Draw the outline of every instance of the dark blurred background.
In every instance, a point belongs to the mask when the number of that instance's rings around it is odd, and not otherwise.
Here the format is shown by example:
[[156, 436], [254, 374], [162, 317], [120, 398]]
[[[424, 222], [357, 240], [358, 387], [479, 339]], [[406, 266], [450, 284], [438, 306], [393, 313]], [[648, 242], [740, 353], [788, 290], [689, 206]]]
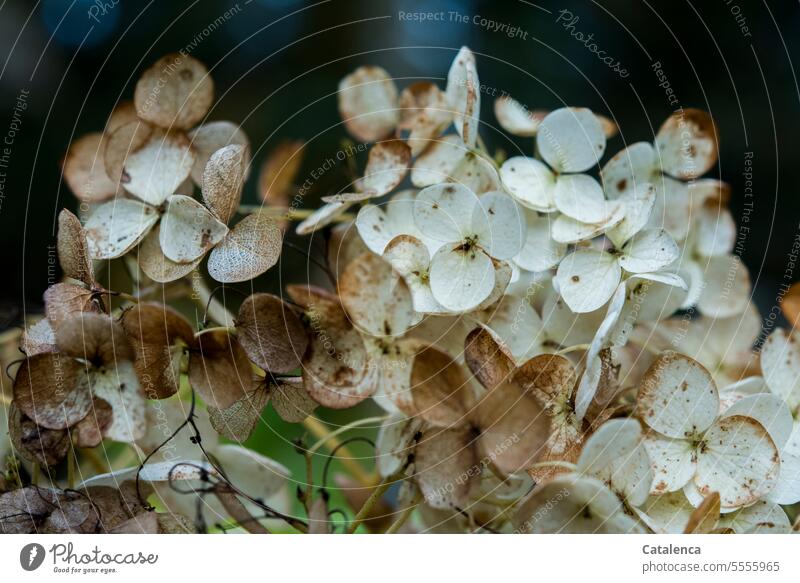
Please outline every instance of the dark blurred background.
[[[800, 228], [798, 141], [800, 133], [800, 95], [793, 62], [800, 54], [800, 8], [797, 1], [707, 0], [703, 2], [624, 0], [546, 2], [455, 0], [304, 1], [296, 0], [199, 0], [183, 2], [116, 0], [5, 0], [0, 3], [0, 137], [13, 143], [0, 145], [0, 200], [3, 265], [2, 307], [7, 323], [19, 316], [24, 301], [28, 314], [41, 308], [41, 294], [53, 277], [52, 252], [55, 219], [61, 206], [75, 208], [77, 203], [61, 179], [59, 161], [72, 138], [101, 128], [117, 100], [131, 97], [138, 73], [166, 52], [187, 49], [211, 68], [220, 101], [208, 117], [241, 122], [252, 142], [257, 164], [281, 138], [308, 139], [303, 177], [337, 149], [345, 134], [337, 116], [335, 92], [339, 79], [358, 65], [370, 63], [383, 66], [404, 86], [414, 79], [442, 79], [459, 45], [468, 44], [478, 55], [479, 78], [489, 92], [507, 92], [532, 108], [555, 108], [565, 104], [586, 106], [616, 119], [624, 132], [608, 145], [609, 156], [628, 143], [650, 139], [673, 108], [652, 67], [659, 61], [681, 106], [709, 109], [718, 122], [722, 140], [721, 162], [714, 172], [733, 185], [732, 209], [738, 222], [744, 206], [745, 157], [752, 151], [753, 206], [742, 255], [758, 288], [758, 302], [768, 311], [783, 278], [791, 245]], [[530, 140], [512, 143], [496, 134], [491, 95], [483, 95], [483, 133], [490, 147], [531, 150]], [[591, 34], [598, 48], [619, 62], [627, 77], [615, 72], [587, 48], [585, 37]], [[282, 261], [283, 281], [295, 271], [305, 271], [306, 259], [296, 254]], [[339, 189], [345, 174], [330, 173], [319, 185], [317, 196]], [[442, 21], [414, 22], [405, 13], [443, 12]], [[278, 288], [278, 279], [272, 271], [265, 278], [263, 288]], [[246, 189], [245, 202], [257, 202], [253, 179]]]

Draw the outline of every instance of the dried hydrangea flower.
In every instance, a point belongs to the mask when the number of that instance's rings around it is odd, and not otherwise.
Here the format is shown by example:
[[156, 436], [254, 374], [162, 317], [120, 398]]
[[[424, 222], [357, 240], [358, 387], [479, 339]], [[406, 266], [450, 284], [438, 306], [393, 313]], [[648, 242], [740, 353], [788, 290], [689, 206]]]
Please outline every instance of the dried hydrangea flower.
[[[27, 359], [19, 369], [14, 385], [14, 404], [39, 426], [49, 429], [61, 430], [74, 427], [85, 419], [97, 425], [88, 435], [98, 444], [100, 435], [118, 441], [131, 442], [144, 433], [145, 398], [133, 364], [134, 354], [120, 325], [107, 316], [83, 312], [65, 320], [56, 331], [56, 342], [59, 352], [38, 354]], [[113, 412], [111, 421], [100, 426], [100, 412], [106, 407], [96, 402], [104, 400]]]
[[719, 395], [712, 377], [704, 367], [687, 356], [675, 353], [666, 353], [657, 359], [642, 379], [636, 404], [643, 421], [651, 430], [644, 439], [656, 475], [651, 492], [657, 494], [678, 490], [692, 481], [702, 496], [714, 491], [720, 492], [722, 508], [734, 508], [750, 504], [769, 493], [774, 488], [780, 469], [780, 458], [778, 449], [764, 426], [754, 418], [739, 414], [720, 415]]
[[417, 227], [431, 238], [439, 241], [441, 246], [431, 259], [430, 284], [433, 295], [439, 304], [451, 311], [464, 312], [475, 308], [489, 296], [495, 288], [496, 268], [493, 260], [507, 260], [515, 256], [521, 248], [524, 229], [519, 209], [507, 195], [499, 192], [488, 193], [479, 197], [467, 188], [457, 184], [442, 184], [428, 187], [418, 194], [414, 207], [414, 219]]

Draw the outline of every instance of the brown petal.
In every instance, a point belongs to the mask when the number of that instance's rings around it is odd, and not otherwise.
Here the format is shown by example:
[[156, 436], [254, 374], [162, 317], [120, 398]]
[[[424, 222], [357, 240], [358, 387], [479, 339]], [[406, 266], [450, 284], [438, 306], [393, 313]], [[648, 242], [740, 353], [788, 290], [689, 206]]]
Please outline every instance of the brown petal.
[[466, 424], [469, 411], [472, 405], [471, 389], [461, 366], [450, 358], [447, 354], [433, 347], [427, 347], [414, 357], [411, 375], [411, 402], [404, 407], [402, 401], [397, 403], [405, 413], [419, 417], [436, 426], [447, 427]]
[[7, 534], [33, 534], [37, 533], [46, 519], [58, 504], [58, 499], [54, 491], [36, 486], [28, 486], [0, 494], [0, 517], [4, 517], [0, 522], [0, 533]]
[[[13, 403], [9, 408], [8, 430], [10, 439], [17, 453], [25, 459], [43, 466], [55, 466], [65, 458], [70, 448], [69, 432], [64, 429], [49, 429], [38, 425], [31, 419], [22, 413]], [[0, 520], [0, 526], [4, 521]]]
[[305, 330], [293, 307], [272, 294], [258, 293], [250, 296], [241, 304], [236, 321], [238, 340], [251, 360], [264, 370], [281, 374], [287, 373], [299, 367], [308, 343], [308, 338]]
[[34, 324], [25, 329], [20, 342], [20, 348], [25, 355], [30, 356], [37, 354], [48, 352], [56, 352], [55, 338], [55, 334], [51, 324], [47, 318], [43, 318]]
[[280, 258], [283, 238], [281, 229], [272, 218], [256, 212], [242, 219], [212, 251], [208, 263], [209, 274], [218, 282], [229, 283], [247, 281], [262, 274], [275, 265]]
[[165, 128], [189, 129], [202, 119], [208, 111], [214, 99], [214, 84], [205, 66], [198, 60], [190, 56], [178, 53], [172, 53], [161, 58], [143, 73], [136, 85], [134, 99], [138, 117]]
[[514, 372], [515, 368], [513, 357], [505, 346], [493, 336], [489, 330], [483, 327], [479, 327], [470, 332], [465, 341], [465, 359], [468, 366], [475, 376], [484, 387], [491, 389], [507, 381]]
[[157, 534], [160, 532], [159, 513], [152, 512], [146, 512], [131, 518], [110, 530], [108, 534]]
[[271, 401], [274, 409], [283, 420], [290, 423], [301, 423], [316, 409], [317, 404], [305, 389], [301, 378], [295, 379], [282, 379], [271, 387]]
[[577, 380], [577, 376], [574, 368], [570, 361], [561, 355], [543, 354], [531, 359], [521, 366], [515, 376], [515, 381], [527, 390], [540, 395], [547, 401], [558, 398], [568, 399], [571, 395]]
[[81, 281], [88, 286], [94, 285], [94, 274], [84, 230], [78, 218], [66, 208], [59, 213], [59, 223], [57, 239], [57, 247], [60, 264], [65, 276]]
[[269, 400], [271, 394], [263, 382], [254, 390], [247, 393], [227, 408], [222, 409], [212, 406], [208, 406], [209, 419], [212, 426], [220, 435], [237, 443], [242, 443], [247, 440], [261, 419], [261, 413]]
[[99, 525], [98, 516], [90, 500], [73, 492], [65, 492], [60, 497], [58, 505], [47, 518], [41, 528], [41, 532], [47, 534], [86, 534], [95, 533]]
[[405, 88], [401, 93], [399, 101], [401, 112], [400, 129], [410, 130], [408, 137], [408, 143], [411, 147], [414, 157], [420, 153], [437, 137], [445, 130], [452, 120], [452, 114], [447, 103], [445, 93], [441, 91], [437, 85], [431, 82], [417, 82]]
[[411, 159], [411, 150], [403, 140], [395, 139], [376, 143], [370, 150], [363, 178], [359, 182], [359, 187], [363, 192], [368, 193], [373, 197], [381, 196], [390, 192], [400, 184], [408, 171]]
[[796, 329], [800, 329], [800, 282], [797, 282], [791, 286], [788, 291], [783, 297], [780, 303], [781, 309], [785, 317], [791, 326]]
[[486, 458], [503, 474], [511, 474], [530, 467], [542, 455], [550, 433], [550, 421], [538, 401], [527, 391], [514, 383], [506, 383], [491, 390], [483, 397], [476, 407], [474, 419], [481, 431], [479, 442], [480, 452]]
[[119, 361], [130, 361], [134, 360], [134, 354], [123, 329], [121, 325], [105, 315], [93, 313], [79, 313], [66, 318], [56, 330], [56, 341], [59, 351], [65, 355], [86, 360], [95, 367], [107, 366], [112, 367]]
[[189, 364], [189, 383], [208, 405], [221, 409], [227, 409], [254, 387], [252, 367], [245, 352], [234, 337], [223, 331], [214, 331], [198, 336], [199, 348], [191, 353]]
[[64, 429], [73, 425], [85, 417], [92, 408], [92, 396], [84, 365], [62, 354], [54, 353], [33, 355], [21, 364], [14, 382], [14, 401], [19, 409], [39, 425], [51, 429]]
[[247, 148], [243, 146], [234, 144], [226, 146], [218, 150], [211, 155], [203, 171], [202, 190], [203, 200], [208, 208], [214, 213], [221, 222], [227, 224], [235, 213], [240, 203], [248, 155]]
[[394, 129], [399, 117], [397, 109], [397, 90], [393, 80], [384, 69], [374, 66], [364, 66], [357, 69], [352, 73], [342, 79], [339, 85], [338, 102], [339, 113], [348, 131], [360, 142], [371, 142], [387, 137]]
[[304, 307], [306, 328], [309, 335], [309, 345], [302, 363], [304, 384], [311, 397], [320, 404], [329, 407], [339, 409], [352, 407], [373, 394], [376, 388], [377, 371], [369, 362], [366, 348], [361, 336], [353, 326], [336, 297], [329, 292], [310, 286], [287, 286], [287, 292], [296, 303]]
[[300, 140], [287, 140], [281, 142], [271, 151], [261, 167], [258, 183], [258, 193], [261, 201], [270, 206], [283, 207], [289, 207], [291, 193], [295, 179], [302, 165], [304, 153], [304, 142]]
[[655, 141], [664, 170], [670, 175], [682, 179], [689, 180], [699, 177], [711, 169], [718, 159], [718, 150], [719, 138], [716, 124], [708, 112], [692, 108], [685, 108], [669, 117], [660, 128]]
[[691, 514], [684, 530], [684, 534], [707, 534], [715, 529], [720, 516], [720, 496], [718, 492], [711, 492]]
[[339, 281], [339, 295], [344, 306], [356, 326], [370, 335], [377, 337], [392, 337], [404, 334], [412, 322], [414, 315], [411, 293], [406, 283], [393, 269], [389, 263], [377, 255], [367, 252], [348, 265]]
[[63, 322], [76, 314], [83, 313], [90, 313], [101, 314], [105, 312], [104, 302], [101, 296], [81, 286], [68, 283], [58, 283], [47, 288], [44, 295], [46, 316], [54, 328], [58, 328]]
[[102, 441], [105, 432], [111, 423], [113, 418], [113, 411], [110, 405], [105, 400], [98, 398], [94, 398], [91, 409], [86, 417], [77, 423], [70, 431], [73, 441], [77, 447], [90, 448], [98, 446]]
[[107, 135], [111, 134], [117, 129], [122, 126], [133, 121], [137, 121], [138, 117], [135, 106], [132, 100], [124, 100], [119, 102], [110, 115], [107, 121], [103, 132]]
[[415, 455], [416, 480], [427, 504], [438, 509], [458, 507], [463, 508], [468, 499], [475, 477], [480, 476], [482, 468], [478, 463], [474, 445], [474, 436], [469, 428], [447, 429], [439, 428], [424, 432], [416, 448]]
[[166, 346], [175, 345], [179, 340], [190, 346], [194, 345], [194, 331], [186, 318], [176, 310], [166, 305], [153, 302], [141, 302], [122, 314], [120, 322], [125, 332], [130, 338], [133, 346], [148, 344]]
[[117, 191], [117, 184], [109, 178], [106, 172], [104, 159], [106, 143], [106, 139], [102, 133], [94, 132], [83, 136], [72, 142], [64, 158], [63, 167], [64, 178], [75, 196], [83, 202], [91, 203], [100, 202], [112, 198]]

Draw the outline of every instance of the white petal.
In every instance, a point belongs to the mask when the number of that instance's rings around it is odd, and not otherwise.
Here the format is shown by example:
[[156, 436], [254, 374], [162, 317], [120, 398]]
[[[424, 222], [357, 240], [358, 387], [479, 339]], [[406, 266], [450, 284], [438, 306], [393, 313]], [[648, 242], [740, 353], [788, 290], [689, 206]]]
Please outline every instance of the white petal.
[[455, 312], [464, 312], [473, 309], [489, 296], [495, 285], [495, 270], [491, 258], [478, 248], [465, 249], [460, 244], [454, 247], [448, 245], [441, 248], [434, 256], [431, 263], [430, 278], [430, 286], [435, 299], [444, 307]]
[[739, 256], [735, 255], [729, 255], [705, 259], [699, 264], [703, 272], [705, 285], [701, 292], [697, 305], [702, 314], [715, 318], [725, 318], [741, 314], [745, 311], [749, 303], [751, 290], [749, 272]]
[[296, 233], [299, 235], [305, 235], [310, 234], [326, 226], [334, 221], [349, 208], [350, 204], [342, 201], [324, 204], [303, 221], [296, 226]]
[[601, 308], [591, 312], [577, 314], [571, 311], [559, 294], [551, 290], [546, 299], [542, 311], [542, 315], [548, 339], [564, 347], [590, 343], [593, 338], [598, 327], [604, 319], [606, 311]]
[[759, 525], [769, 524], [784, 529], [788, 532], [791, 528], [791, 523], [786, 513], [781, 507], [776, 504], [765, 501], [759, 501], [752, 505], [732, 513], [723, 516], [720, 521], [720, 526], [731, 528], [737, 534], [744, 534], [750, 532]]
[[725, 410], [724, 416], [741, 415], [752, 418], [759, 422], [767, 431], [778, 449], [782, 449], [788, 441], [793, 429], [793, 421], [791, 413], [785, 403], [779, 398], [770, 394], [763, 393], [742, 397]]
[[245, 147], [246, 154], [244, 166], [249, 168], [250, 156], [249, 140], [243, 130], [236, 124], [226, 121], [214, 121], [199, 126], [188, 134], [196, 156], [195, 162], [191, 172], [191, 177], [198, 186], [202, 186], [203, 174], [207, 161], [214, 152], [226, 146], [236, 144]]
[[616, 199], [632, 193], [644, 183], [649, 182], [657, 168], [656, 151], [649, 142], [638, 142], [629, 146], [612, 157], [604, 166], [601, 173], [604, 190], [610, 199]]
[[614, 256], [606, 252], [587, 249], [578, 249], [564, 259], [559, 265], [555, 280], [562, 296], [567, 304], [573, 312], [580, 313], [591, 312], [605, 304], [611, 297], [619, 284], [621, 273], [619, 264]]
[[130, 443], [144, 436], [146, 425], [146, 400], [132, 363], [118, 361], [114, 367], [101, 372], [95, 372], [90, 375], [95, 396], [107, 401], [112, 408], [113, 414], [112, 422], [103, 432], [105, 436], [112, 440]]
[[621, 313], [626, 297], [626, 287], [623, 282], [617, 288], [609, 303], [606, 314], [593, 339], [586, 356], [586, 369], [581, 378], [575, 397], [575, 415], [580, 420], [585, 416], [594, 398], [601, 379], [602, 367], [600, 352], [604, 347], [616, 325]]
[[638, 421], [631, 419], [614, 419], [603, 424], [587, 441], [584, 445], [577, 463], [578, 471], [592, 475], [604, 481], [611, 489], [620, 494], [629, 504], [637, 506], [645, 502], [649, 493], [653, 477], [649, 457], [642, 443], [642, 432]]
[[118, 180], [126, 190], [145, 202], [158, 206], [184, 182], [190, 173], [195, 161], [195, 157], [185, 133], [152, 127], [140, 121], [134, 121], [120, 127], [109, 137], [105, 157], [106, 168], [112, 180]]
[[454, 110], [454, 123], [457, 131], [466, 145], [474, 148], [477, 139], [480, 116], [480, 88], [474, 54], [466, 47], [462, 47], [452, 63], [448, 73], [446, 92], [447, 99], [450, 105]]
[[785, 505], [797, 503], [800, 499], [800, 422], [795, 422], [792, 433], [781, 451], [781, 463], [779, 476], [774, 488], [765, 498], [770, 501]]
[[122, 256], [141, 241], [159, 217], [155, 208], [133, 200], [125, 199], [115, 199], [102, 205], [95, 210], [86, 223], [85, 230], [90, 253], [94, 259], [111, 259]]
[[222, 240], [228, 232], [227, 226], [216, 218], [207, 208], [194, 199], [183, 195], [174, 195], [168, 198], [168, 207], [162, 219], [160, 233], [160, 244], [165, 256], [173, 261], [180, 263], [192, 262], [203, 255], [210, 249]]
[[730, 211], [726, 208], [720, 207], [716, 202], [708, 201], [697, 209], [696, 214], [694, 232], [696, 233], [695, 248], [698, 253], [706, 257], [727, 255], [733, 251], [737, 235], [736, 225]]
[[565, 215], [581, 222], [595, 224], [604, 223], [616, 212], [616, 208], [619, 204], [606, 201], [602, 188], [599, 182], [590, 176], [583, 174], [577, 174], [557, 177], [554, 193], [554, 198], [557, 209]]
[[703, 438], [703, 444], [698, 451], [698, 467], [694, 482], [703, 496], [715, 491], [720, 492], [721, 506], [730, 508], [751, 504], [768, 493], [774, 488], [780, 468], [780, 463], [778, 450], [764, 427], [750, 417], [738, 416], [722, 417], [706, 433]]
[[495, 115], [500, 125], [504, 130], [513, 135], [525, 137], [530, 137], [536, 135], [539, 126], [545, 115], [543, 112], [533, 112], [509, 96], [503, 96], [495, 100], [494, 105], [494, 109]]
[[655, 189], [651, 183], [642, 183], [620, 198], [624, 206], [624, 219], [607, 233], [609, 238], [618, 248], [644, 228], [648, 221], [655, 203], [656, 195]]
[[719, 398], [716, 386], [708, 371], [698, 362], [684, 355], [674, 352], [666, 352], [655, 361], [645, 374], [640, 383], [637, 399], [637, 406], [640, 417], [648, 426], [666, 436], [678, 439], [698, 438], [713, 422], [719, 410]]
[[665, 230], [648, 229], [640, 232], [626, 243], [619, 258], [620, 267], [632, 273], [654, 272], [670, 264], [678, 258], [680, 253], [676, 243]]
[[377, 254], [383, 253], [389, 241], [400, 235], [410, 235], [418, 238], [418, 232], [413, 217], [413, 211], [415, 195], [414, 191], [402, 191], [383, 205], [368, 204], [361, 208], [356, 219], [356, 227], [361, 238], [370, 250]]
[[655, 432], [646, 432], [643, 442], [651, 461], [653, 473], [653, 482], [651, 488], [651, 494], [662, 494], [679, 490], [691, 480], [696, 470], [695, 452], [691, 443], [684, 439], [672, 439]]
[[664, 229], [670, 233], [676, 241], [683, 241], [689, 232], [691, 221], [691, 202], [686, 184], [666, 176], [658, 176], [650, 179], [656, 189], [656, 198], [648, 223], [648, 227]]
[[559, 215], [553, 224], [552, 233], [553, 239], [558, 242], [563, 244], [574, 243], [592, 239], [602, 234], [608, 229], [622, 221], [624, 217], [624, 206], [620, 204], [612, 206], [613, 214], [608, 217], [606, 221], [596, 224], [584, 223], [564, 215]]
[[553, 168], [560, 172], [584, 172], [599, 162], [605, 150], [606, 138], [601, 124], [593, 112], [585, 108], [562, 108], [551, 112], [542, 122], [537, 133], [537, 147], [544, 160]]
[[506, 190], [521, 204], [529, 208], [545, 212], [552, 212], [555, 208], [555, 176], [548, 167], [537, 159], [520, 156], [510, 158], [504, 162], [500, 169], [500, 177]]
[[502, 341], [503, 345], [509, 349], [517, 363], [521, 364], [530, 358], [542, 352], [541, 345], [544, 339], [543, 322], [526, 298], [506, 295], [496, 304], [482, 313], [482, 319], [494, 335]]
[[526, 218], [526, 228], [524, 242], [521, 250], [513, 259], [514, 263], [526, 270], [536, 272], [547, 270], [557, 265], [566, 253], [566, 245], [553, 240], [551, 236], [552, 219], [547, 216], [539, 216], [537, 212], [527, 209], [524, 214]]
[[796, 410], [800, 404], [800, 346], [795, 335], [778, 327], [765, 341], [760, 353], [761, 365], [764, 378], [772, 393], [783, 399], [792, 410]]
[[[218, 446], [214, 454], [218, 459], [228, 479], [245, 493], [255, 498], [263, 499], [275, 494], [285, 485], [291, 474], [288, 468], [273, 460], [238, 444], [223, 444]], [[251, 505], [251, 511], [255, 511], [255, 505]]]
[[391, 241], [387, 246], [383, 256], [392, 266], [395, 270], [403, 276], [411, 292], [414, 310], [420, 313], [438, 313], [446, 310], [435, 300], [430, 285], [430, 256], [428, 250], [422, 242], [412, 236], [400, 235]]
[[478, 244], [492, 257], [503, 260], [512, 258], [519, 252], [522, 246], [525, 231], [524, 216], [521, 208], [508, 196], [501, 192], [490, 192], [480, 196], [478, 203], [474, 208], [472, 219], [472, 233], [478, 235]]
[[435, 140], [415, 161], [411, 174], [411, 180], [414, 186], [421, 188], [444, 182], [452, 181], [457, 167], [462, 162], [469, 151], [460, 140], [459, 136], [451, 134]]
[[402, 181], [408, 170], [411, 158], [410, 148], [401, 140], [395, 139], [380, 142], [374, 145], [370, 150], [363, 178], [358, 182], [360, 190], [371, 197], [377, 197], [389, 193]]
[[472, 226], [473, 216], [478, 203], [478, 197], [470, 190], [464, 186], [457, 184], [438, 184], [426, 188], [418, 193], [414, 206], [414, 220], [417, 228], [427, 236], [443, 242], [452, 242], [461, 241], [465, 236], [472, 235]]
[[660, 495], [650, 497], [636, 514], [657, 534], [682, 534], [694, 509], [681, 490]]

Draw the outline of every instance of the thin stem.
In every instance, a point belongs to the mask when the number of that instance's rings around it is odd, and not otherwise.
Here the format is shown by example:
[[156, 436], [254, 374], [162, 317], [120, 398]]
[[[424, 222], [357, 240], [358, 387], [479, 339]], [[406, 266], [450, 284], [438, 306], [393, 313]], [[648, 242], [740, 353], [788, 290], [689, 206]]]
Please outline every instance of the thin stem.
[[397, 533], [406, 522], [421, 501], [423, 497], [421, 492], [418, 491], [411, 503], [405, 508], [394, 522], [389, 526], [385, 532], [385, 534], [392, 534]]
[[69, 489], [74, 489], [75, 485], [75, 452], [74, 447], [70, 446], [67, 457], [67, 483]]
[[[329, 433], [323, 425], [324, 431], [323, 436], [313, 445], [307, 450], [310, 454], [314, 453], [324, 445], [327, 441], [335, 438], [351, 429], [373, 423], [381, 423], [386, 420], [389, 416], [378, 416], [374, 417], [370, 417], [357, 420], [342, 426]], [[308, 427], [313, 432], [314, 432], [314, 428]]]
[[369, 497], [351, 522], [348, 529], [348, 534], [353, 534], [356, 530], [367, 518], [370, 512], [383, 495], [397, 480], [402, 478], [402, 474], [396, 474], [386, 478], [377, 485]]
[[[332, 450], [337, 449], [338, 458], [344, 466], [346, 466], [361, 485], [367, 487], [375, 482], [362, 466], [356, 461], [356, 457], [345, 447], [341, 447], [341, 442], [333, 432], [329, 432], [323, 423], [314, 417], [309, 416], [302, 424], [316, 437], [320, 440], [319, 445], [326, 444], [328, 448]], [[342, 432], [337, 429], [337, 434]], [[311, 451], [316, 451], [313, 447]]]
[[569, 346], [559, 350], [554, 353], [556, 355], [561, 355], [581, 350], [587, 350], [590, 348], [590, 344], [579, 344], [575, 345]]
[[227, 308], [213, 296], [211, 291], [201, 277], [193, 277], [190, 282], [192, 288], [191, 299], [203, 310], [204, 318], [209, 317], [214, 321], [222, 326], [229, 327], [234, 327], [234, 320], [233, 316]]
[[234, 334], [237, 328], [230, 326], [219, 326], [215, 327], [210, 327], [199, 331], [195, 333], [195, 339], [207, 333], [222, 331], [226, 332], [230, 334]]

